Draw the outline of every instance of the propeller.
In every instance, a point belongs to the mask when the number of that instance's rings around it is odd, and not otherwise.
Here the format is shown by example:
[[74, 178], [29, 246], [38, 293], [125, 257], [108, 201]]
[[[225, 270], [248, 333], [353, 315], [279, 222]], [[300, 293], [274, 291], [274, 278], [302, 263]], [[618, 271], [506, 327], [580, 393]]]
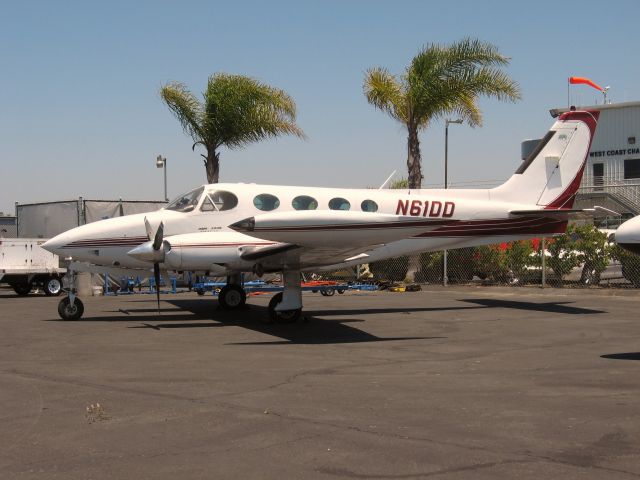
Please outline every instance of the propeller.
[[[163, 245], [163, 236], [164, 226], [162, 222], [161, 222], [154, 234], [154, 231], [146, 217], [145, 216], [145, 227], [148, 240], [153, 240], [152, 247], [155, 252], [159, 251]], [[160, 314], [160, 266], [159, 261], [155, 260], [154, 259], [153, 268], [156, 291], [158, 314]]]

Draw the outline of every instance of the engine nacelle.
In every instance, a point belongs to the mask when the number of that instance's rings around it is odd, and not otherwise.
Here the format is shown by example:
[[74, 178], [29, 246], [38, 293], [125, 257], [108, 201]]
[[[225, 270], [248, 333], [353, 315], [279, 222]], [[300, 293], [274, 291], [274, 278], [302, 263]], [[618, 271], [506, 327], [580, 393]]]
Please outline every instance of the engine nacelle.
[[165, 251], [164, 264], [171, 269], [180, 270], [214, 270], [220, 267], [221, 264], [228, 265], [232, 265], [240, 262], [240, 255], [241, 251], [239, 245], [209, 244], [205, 243], [199, 244], [189, 243], [181, 244], [177, 244], [172, 241], [167, 241], [170, 248]]

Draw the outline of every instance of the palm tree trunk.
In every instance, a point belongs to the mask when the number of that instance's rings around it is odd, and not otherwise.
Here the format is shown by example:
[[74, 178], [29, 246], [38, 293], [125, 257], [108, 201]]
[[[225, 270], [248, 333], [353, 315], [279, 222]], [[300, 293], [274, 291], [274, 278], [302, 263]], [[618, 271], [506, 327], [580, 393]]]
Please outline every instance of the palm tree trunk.
[[219, 179], [219, 153], [215, 153], [215, 149], [209, 149], [207, 153], [205, 165], [208, 183], [210, 184], [214, 183], [218, 183]]
[[[422, 184], [421, 161], [421, 156], [418, 135], [418, 131], [417, 127], [413, 125], [408, 125], [408, 156], [407, 160], [408, 176], [408, 187], [411, 189], [420, 189]], [[416, 274], [419, 269], [420, 253], [409, 255], [407, 276], [407, 280], [414, 283]]]
[[423, 177], [421, 171], [421, 157], [417, 126], [412, 125], [408, 125], [408, 155], [407, 159], [408, 177], [408, 185], [410, 189], [420, 189], [421, 187]]

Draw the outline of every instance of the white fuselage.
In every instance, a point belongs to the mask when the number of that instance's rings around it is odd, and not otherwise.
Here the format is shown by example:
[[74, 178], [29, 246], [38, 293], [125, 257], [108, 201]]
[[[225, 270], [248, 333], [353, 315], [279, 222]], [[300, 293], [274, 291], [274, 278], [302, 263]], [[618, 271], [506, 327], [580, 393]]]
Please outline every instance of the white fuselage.
[[[331, 217], [331, 207], [347, 208], [365, 215], [387, 214], [431, 221], [437, 226], [414, 227], [401, 233], [392, 232], [388, 229], [355, 228], [336, 237], [329, 232], [318, 232], [319, 240], [329, 245], [336, 243], [362, 246], [367, 256], [346, 263], [364, 263], [382, 258], [415, 252], [494, 242], [507, 239], [535, 237], [544, 229], [549, 234], [548, 222], [540, 219], [510, 218], [508, 211], [532, 206], [491, 200], [491, 190], [382, 190], [297, 187], [245, 184], [215, 184], [202, 187], [203, 192], [189, 211], [180, 211], [169, 208], [147, 213], [102, 220], [73, 229], [58, 236], [48, 242], [48, 248], [67, 257], [92, 264], [125, 268], [149, 268], [149, 263], [131, 257], [128, 253], [135, 247], [147, 241], [144, 218], [154, 227], [164, 223], [164, 238], [176, 245], [188, 245], [189, 255], [185, 262], [163, 265], [170, 269], [208, 271], [215, 265], [224, 264], [235, 270], [250, 270], [254, 262], [240, 260], [238, 255], [245, 246], [260, 247], [274, 244], [274, 240], [261, 240], [259, 231], [251, 236], [229, 229], [230, 225], [245, 218], [275, 213], [300, 212], [315, 206], [317, 214], [324, 210]], [[228, 210], [210, 209], [206, 193], [213, 197], [220, 192], [236, 196], [237, 204]], [[266, 208], [255, 198], [266, 194], [277, 199], [279, 206], [268, 212], [257, 207]], [[346, 262], [347, 258], [327, 257], [325, 262], [314, 262], [314, 267]], [[288, 231], [286, 242], [295, 243], [299, 234]], [[364, 249], [367, 244], [377, 247]]]

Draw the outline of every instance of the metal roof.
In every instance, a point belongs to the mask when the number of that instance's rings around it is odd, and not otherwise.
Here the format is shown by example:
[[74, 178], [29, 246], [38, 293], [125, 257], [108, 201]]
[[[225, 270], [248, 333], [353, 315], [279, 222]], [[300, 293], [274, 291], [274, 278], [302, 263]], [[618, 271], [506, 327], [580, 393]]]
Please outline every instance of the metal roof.
[[[602, 104], [587, 106], [576, 106], [575, 108], [578, 110], [602, 110], [617, 109], [633, 107], [640, 107], [640, 101], [634, 101], [632, 102], [627, 102], [606, 104]], [[570, 111], [571, 107], [561, 107], [559, 108], [550, 109], [550, 114], [554, 118], [563, 113]]]

